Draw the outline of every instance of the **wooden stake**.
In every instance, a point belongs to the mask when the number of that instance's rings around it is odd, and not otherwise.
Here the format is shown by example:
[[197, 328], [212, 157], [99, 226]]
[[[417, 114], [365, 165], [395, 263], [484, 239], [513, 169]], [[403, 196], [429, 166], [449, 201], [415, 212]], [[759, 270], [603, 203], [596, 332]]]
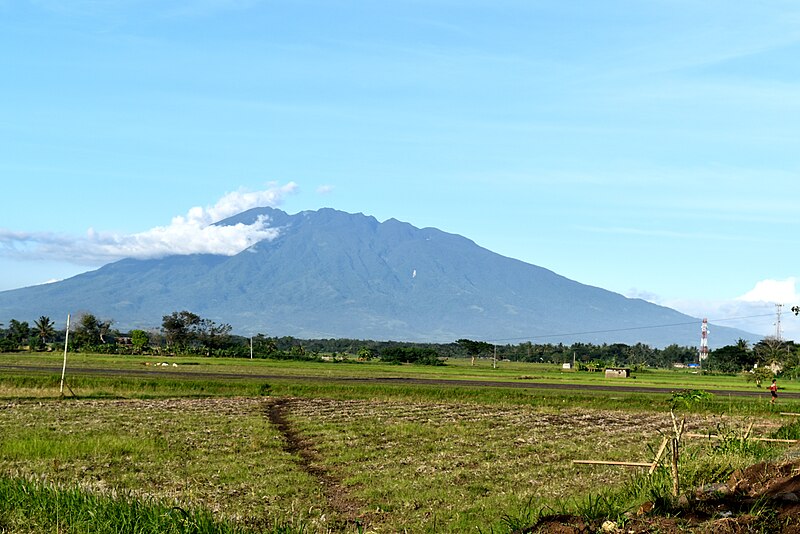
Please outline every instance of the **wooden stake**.
[[62, 371], [61, 379], [60, 384], [60, 395], [63, 396], [63, 392], [65, 379], [65, 373], [67, 360], [68, 340], [69, 336], [70, 320], [70, 314], [68, 314], [67, 319], [66, 325], [65, 340], [64, 355]]
[[[759, 437], [748, 437], [747, 439], [758, 441], [767, 442], [790, 443], [795, 443], [800, 442], [800, 440], [792, 439], [763, 438]], [[695, 438], [718, 439], [724, 439], [720, 436], [711, 434], [710, 435], [702, 434], [697, 434], [689, 433], [684, 435], [689, 438]]]
[[664, 437], [655, 457], [648, 472], [649, 475], [652, 475], [658, 465], [661, 458], [665, 451], [670, 439], [669, 437]]
[[589, 460], [573, 460], [572, 462], [575, 464], [607, 465], [625, 466], [638, 467], [651, 467], [653, 463], [635, 462], [613, 461]]
[[670, 464], [673, 482], [672, 492], [674, 497], [677, 497], [679, 493], [679, 471], [678, 467], [679, 459], [679, 446], [680, 440], [683, 435], [685, 428], [685, 417], [682, 418], [680, 425], [678, 425], [677, 418], [675, 417], [674, 410], [670, 410], [670, 413], [673, 425], [674, 433], [674, 437], [671, 438], [671, 446], [672, 456]]
[[671, 467], [673, 482], [673, 486], [672, 493], [674, 497], [678, 497], [679, 493], [679, 473], [678, 468], [679, 452], [678, 448], [679, 444], [679, 438], [675, 437], [671, 439], [672, 445], [672, 456]]

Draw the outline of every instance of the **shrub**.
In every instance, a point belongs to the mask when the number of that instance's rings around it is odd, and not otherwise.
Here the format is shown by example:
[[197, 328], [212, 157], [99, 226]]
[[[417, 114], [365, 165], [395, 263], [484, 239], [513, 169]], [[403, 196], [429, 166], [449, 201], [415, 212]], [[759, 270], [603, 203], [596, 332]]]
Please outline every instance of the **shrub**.
[[391, 347], [381, 351], [381, 360], [390, 363], [413, 363], [421, 365], [445, 365], [439, 358], [438, 354], [433, 348], [407, 347]]

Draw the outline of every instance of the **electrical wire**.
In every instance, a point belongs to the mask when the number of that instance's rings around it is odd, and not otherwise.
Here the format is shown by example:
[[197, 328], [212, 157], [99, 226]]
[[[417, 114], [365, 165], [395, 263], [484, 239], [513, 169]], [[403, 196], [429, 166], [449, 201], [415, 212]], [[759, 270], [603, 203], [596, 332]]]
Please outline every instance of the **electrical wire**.
[[[585, 335], [631, 331], [693, 325], [701, 321], [699, 320], [685, 322], [657, 325], [642, 326], [600, 330], [576, 332], [551, 334], [540, 335], [525, 337], [494, 339], [485, 340], [492, 343], [539, 339]], [[724, 318], [709, 320], [709, 323], [718, 323], [722, 322], [765, 317], [774, 316], [774, 314], [760, 314], [756, 315], [745, 316]]]

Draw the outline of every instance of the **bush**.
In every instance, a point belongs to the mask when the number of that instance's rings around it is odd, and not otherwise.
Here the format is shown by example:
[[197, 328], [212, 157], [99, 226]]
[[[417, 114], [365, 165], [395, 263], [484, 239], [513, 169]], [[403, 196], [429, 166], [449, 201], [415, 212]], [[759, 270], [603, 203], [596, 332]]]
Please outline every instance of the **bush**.
[[783, 425], [779, 428], [771, 433], [770, 437], [777, 439], [800, 439], [800, 421], [793, 421]]
[[440, 359], [437, 352], [431, 348], [409, 347], [391, 347], [381, 351], [381, 360], [388, 363], [413, 363], [421, 365], [445, 365]]

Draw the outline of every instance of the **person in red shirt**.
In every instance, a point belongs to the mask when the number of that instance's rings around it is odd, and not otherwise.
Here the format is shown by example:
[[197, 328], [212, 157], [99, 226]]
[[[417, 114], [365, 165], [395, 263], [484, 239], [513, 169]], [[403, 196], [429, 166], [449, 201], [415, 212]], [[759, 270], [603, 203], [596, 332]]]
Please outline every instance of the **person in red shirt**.
[[777, 397], [777, 386], [776, 379], [773, 379], [772, 382], [771, 386], [769, 388], [771, 395], [771, 399], [770, 404], [774, 404], [775, 400]]

